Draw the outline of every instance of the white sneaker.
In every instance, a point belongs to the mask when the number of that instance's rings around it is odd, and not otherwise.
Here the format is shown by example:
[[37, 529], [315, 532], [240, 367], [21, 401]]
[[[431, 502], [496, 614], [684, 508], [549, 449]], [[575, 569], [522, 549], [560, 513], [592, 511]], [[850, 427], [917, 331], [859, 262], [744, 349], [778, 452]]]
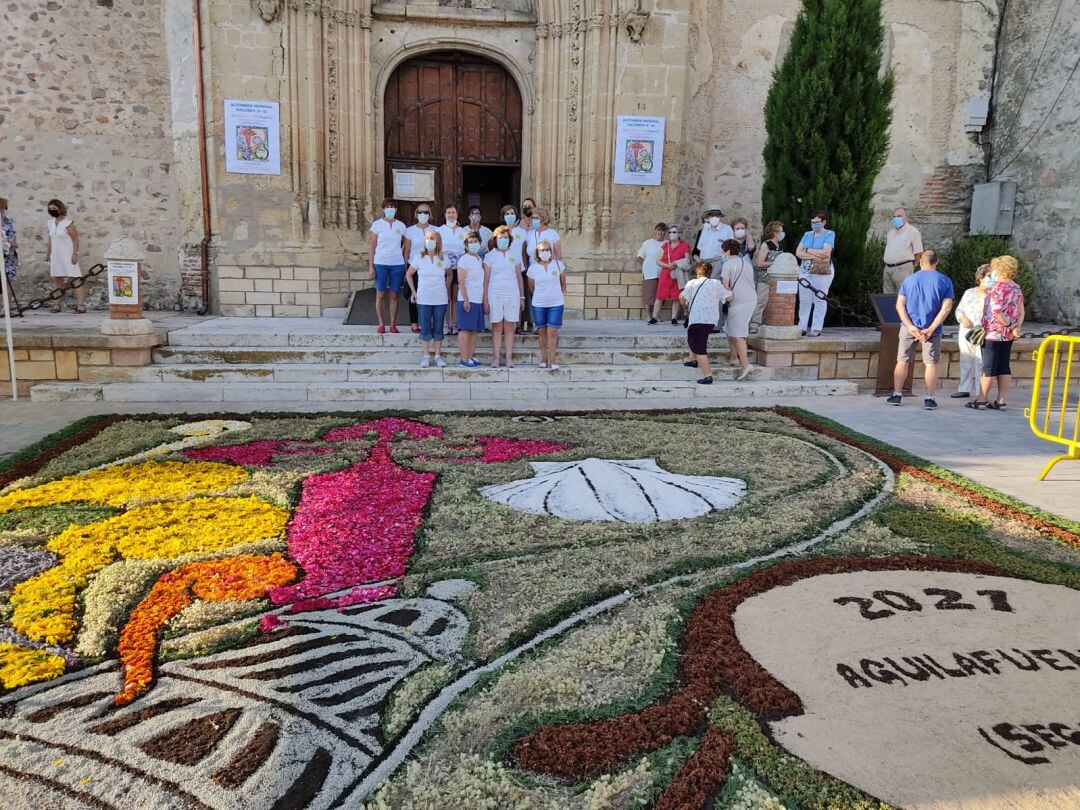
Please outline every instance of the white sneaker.
[[559, 370], [560, 366], [557, 364], [551, 364], [550, 367], [551, 370]]
[[549, 364], [546, 362], [541, 362], [538, 366], [539, 369], [546, 369], [550, 368]]
[[446, 365], [444, 358], [440, 355], [435, 356], [435, 366], [439, 368], [444, 368]]
[[422, 357], [422, 358], [419, 364], [419, 368], [429, 368], [431, 363], [430, 357], [426, 355]]

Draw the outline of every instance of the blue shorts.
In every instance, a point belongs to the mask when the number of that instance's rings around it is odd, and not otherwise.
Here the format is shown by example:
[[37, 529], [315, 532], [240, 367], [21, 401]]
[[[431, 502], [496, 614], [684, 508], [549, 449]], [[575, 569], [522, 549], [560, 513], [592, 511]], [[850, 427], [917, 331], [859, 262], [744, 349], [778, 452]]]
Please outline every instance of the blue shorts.
[[382, 292], [387, 292], [396, 293], [400, 291], [403, 283], [406, 270], [405, 264], [395, 265], [374, 264], [375, 274], [375, 290]]
[[564, 305], [544, 307], [532, 307], [533, 315], [533, 323], [537, 329], [550, 327], [557, 328], [561, 328], [563, 323]]
[[466, 312], [463, 307], [463, 302], [459, 301], [456, 304], [456, 326], [459, 331], [468, 331], [479, 332], [484, 330], [484, 320], [483, 303], [471, 302], [470, 307], [470, 311]]

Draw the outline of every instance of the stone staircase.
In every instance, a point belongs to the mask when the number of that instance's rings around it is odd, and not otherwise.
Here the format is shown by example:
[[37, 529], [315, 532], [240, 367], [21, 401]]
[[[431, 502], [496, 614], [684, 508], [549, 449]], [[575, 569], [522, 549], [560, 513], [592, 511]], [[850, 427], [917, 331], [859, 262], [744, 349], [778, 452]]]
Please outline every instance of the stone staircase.
[[854, 394], [856, 384], [842, 380], [816, 380], [816, 368], [755, 368], [747, 380], [735, 382], [736, 369], [724, 365], [729, 357], [725, 340], [715, 339], [713, 386], [697, 385], [697, 371], [681, 365], [686, 358], [685, 331], [669, 325], [650, 327], [637, 323], [569, 322], [560, 337], [560, 370], [541, 370], [537, 335], [518, 335], [515, 346], [515, 368], [488, 368], [492, 355], [490, 334], [482, 334], [476, 356], [486, 365], [476, 369], [459, 368], [455, 337], [443, 341], [447, 368], [419, 368], [419, 337], [409, 332], [378, 335], [372, 327], [346, 327], [330, 319], [262, 319], [222, 318], [169, 332], [169, 344], [154, 351], [152, 366], [84, 368], [78, 381], [41, 383], [30, 390], [33, 401], [178, 402], [271, 403], [409, 402], [413, 408], [436, 402], [443, 408], [456, 403], [473, 408], [510, 401], [588, 406], [667, 402], [676, 407], [681, 402], [730, 398]]

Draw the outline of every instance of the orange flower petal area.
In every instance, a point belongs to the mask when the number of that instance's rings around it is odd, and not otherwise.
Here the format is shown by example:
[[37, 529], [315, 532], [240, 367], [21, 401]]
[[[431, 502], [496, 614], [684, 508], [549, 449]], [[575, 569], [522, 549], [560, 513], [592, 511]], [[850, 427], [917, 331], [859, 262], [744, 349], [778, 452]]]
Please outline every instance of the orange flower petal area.
[[185, 554], [215, 552], [241, 544], [279, 536], [284, 532], [288, 519], [288, 511], [254, 497], [214, 497], [138, 506], [120, 515], [87, 526], [73, 525], [49, 541], [46, 547], [62, 557], [58, 565], [16, 586], [9, 600], [12, 607], [11, 626], [30, 638], [54, 644], [64, 643], [73, 638], [77, 627], [75, 612], [77, 592], [86, 587], [91, 577], [118, 558], [141, 559], [171, 559]]
[[221, 492], [247, 479], [250, 474], [240, 466], [213, 462], [164, 462], [150, 461], [137, 464], [124, 464], [58, 479], [40, 485], [12, 491], [0, 496], [0, 514], [23, 508], [79, 502], [88, 502], [120, 507], [150, 500], [160, 500]]
[[124, 706], [130, 703], [147, 690], [153, 679], [153, 662], [157, 644], [157, 635], [166, 622], [186, 608], [196, 598], [214, 602], [247, 600], [261, 597], [270, 589], [286, 585], [296, 579], [298, 568], [276, 553], [270, 556], [239, 556], [211, 561], [187, 564], [161, 577], [135, 609], [121, 633], [118, 648], [119, 656], [124, 669], [123, 691], [113, 699], [117, 706]]

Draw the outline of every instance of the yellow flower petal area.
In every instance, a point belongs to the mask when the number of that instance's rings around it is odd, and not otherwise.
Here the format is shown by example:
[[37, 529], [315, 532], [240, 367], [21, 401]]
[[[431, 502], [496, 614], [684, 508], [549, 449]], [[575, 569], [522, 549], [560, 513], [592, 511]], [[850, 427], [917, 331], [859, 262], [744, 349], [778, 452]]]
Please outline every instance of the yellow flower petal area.
[[163, 499], [221, 492], [247, 479], [249, 474], [242, 467], [218, 462], [191, 461], [187, 462], [166, 462], [149, 461], [136, 464], [125, 464], [67, 477], [29, 488], [16, 490], [0, 496], [0, 514], [18, 509], [76, 502], [89, 502], [119, 507], [131, 503], [154, 499]]
[[288, 511], [254, 497], [238, 498], [204, 498], [168, 503], [158, 503], [137, 507], [123, 514], [86, 526], [72, 526], [49, 541], [46, 548], [62, 556], [57, 566], [15, 586], [10, 599], [12, 609], [11, 626], [29, 637], [55, 644], [67, 642], [74, 636], [76, 625], [74, 616], [77, 592], [86, 587], [91, 577], [119, 557], [134, 559], [169, 559], [188, 554], [211, 552], [250, 542], [279, 536], [286, 528]]
[[35, 682], [55, 678], [64, 672], [65, 664], [64, 659], [51, 653], [8, 643], [0, 643], [0, 685], [7, 689], [12, 689]]

